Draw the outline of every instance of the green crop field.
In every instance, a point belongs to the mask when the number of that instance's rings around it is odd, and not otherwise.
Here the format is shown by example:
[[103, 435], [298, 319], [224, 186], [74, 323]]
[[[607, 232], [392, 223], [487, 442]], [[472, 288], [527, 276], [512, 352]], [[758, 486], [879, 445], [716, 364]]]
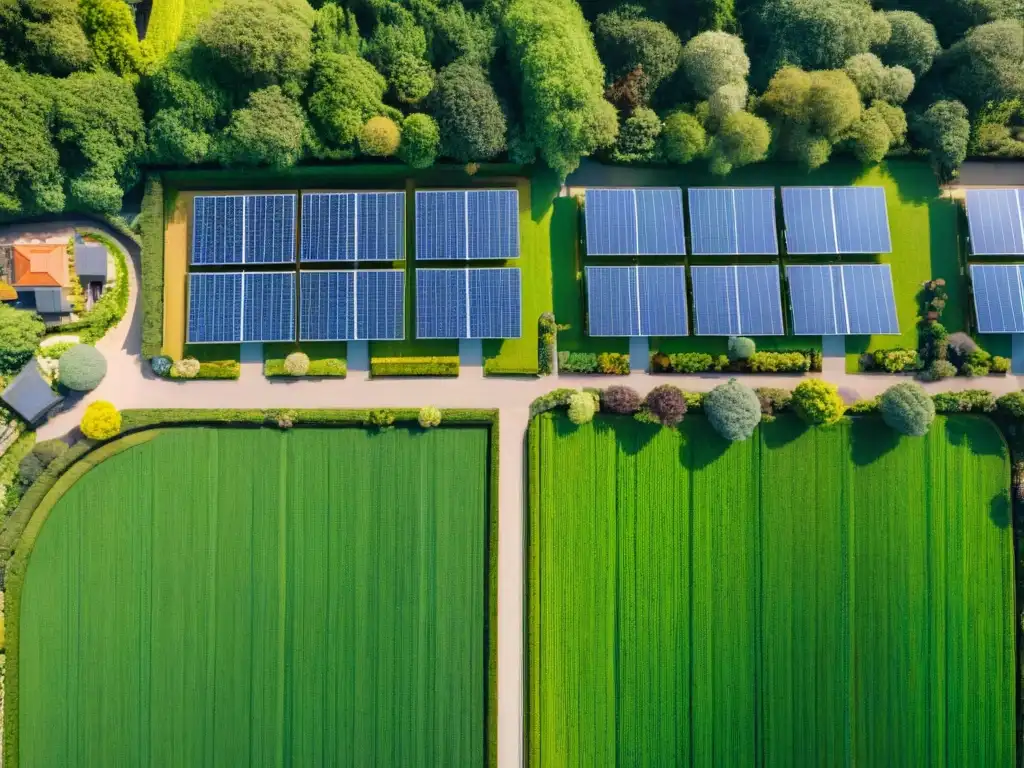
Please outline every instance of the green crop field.
[[729, 446], [698, 416], [689, 417], [679, 432], [643, 426], [626, 417], [601, 417], [593, 424], [574, 429], [563, 413], [536, 418], [530, 431], [529, 684], [528, 738], [531, 766], [694, 765], [753, 766], [1010, 766], [1015, 762], [1015, 686], [1013, 561], [1008, 490], [1009, 462], [1001, 436], [989, 422], [977, 417], [938, 418], [926, 439], [898, 439], [876, 419], [807, 431], [791, 416], [761, 427], [752, 440]]
[[488, 674], [487, 634], [488, 428], [467, 427], [430, 430], [297, 429], [292, 431], [187, 428], [168, 430], [99, 464], [68, 490], [52, 510], [36, 540], [21, 593], [18, 702], [21, 766], [98, 765], [318, 765], [471, 766], [485, 763]]

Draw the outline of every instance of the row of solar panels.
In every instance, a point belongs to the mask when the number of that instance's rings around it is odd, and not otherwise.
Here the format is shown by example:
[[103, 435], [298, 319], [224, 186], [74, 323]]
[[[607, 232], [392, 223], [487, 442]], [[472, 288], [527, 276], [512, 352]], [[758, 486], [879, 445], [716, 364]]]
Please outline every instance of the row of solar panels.
[[[259, 195], [201, 195], [194, 198], [191, 263], [200, 266], [293, 263], [295, 259], [296, 194], [263, 194]], [[405, 192], [334, 192], [303, 194], [300, 240], [300, 259], [305, 262], [394, 261], [405, 259]], [[494, 190], [416, 191], [416, 259], [426, 260], [510, 259], [519, 257], [518, 192], [514, 189]]]
[[[192, 273], [189, 277], [188, 320], [188, 343], [279, 342], [296, 340], [296, 277], [294, 272]], [[405, 338], [405, 270], [325, 270], [302, 272], [299, 277], [298, 314], [298, 337], [301, 341], [396, 340]], [[421, 269], [416, 271], [416, 338], [518, 338], [521, 334], [521, 276], [518, 268], [457, 269]]]
[[[782, 195], [787, 253], [792, 255], [886, 253], [892, 252], [884, 189], [880, 187], [783, 187]], [[679, 188], [647, 189], [589, 189], [585, 190], [586, 251], [589, 256], [674, 256], [686, 254], [682, 194]], [[774, 188], [689, 188], [688, 193], [691, 250], [694, 255], [778, 255]]]
[[[890, 266], [882, 265], [787, 265], [794, 335], [899, 334]], [[690, 333], [685, 266], [633, 266], [613, 267], [591, 266], [586, 268], [589, 334], [593, 336], [684, 336]], [[742, 266], [690, 266], [696, 335], [724, 336], [729, 335], [767, 336], [785, 334], [780, 284], [780, 271], [778, 265], [750, 265]]]

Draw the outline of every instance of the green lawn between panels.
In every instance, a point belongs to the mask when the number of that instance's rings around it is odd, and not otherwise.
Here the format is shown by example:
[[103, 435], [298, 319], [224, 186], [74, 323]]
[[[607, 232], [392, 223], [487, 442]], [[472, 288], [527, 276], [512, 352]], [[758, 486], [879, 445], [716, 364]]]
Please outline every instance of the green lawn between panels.
[[900, 439], [873, 417], [827, 429], [807, 429], [791, 416], [762, 426], [752, 440], [727, 446], [699, 415], [688, 418], [678, 431], [643, 426], [627, 417], [604, 417], [577, 429], [560, 413], [535, 418], [530, 430], [529, 635], [528, 750], [532, 766], [694, 765], [759, 766], [883, 765], [890, 766], [1007, 766], [1015, 763], [1015, 683], [1013, 555], [1008, 491], [1009, 461], [1002, 438], [992, 424], [978, 417], [939, 417], [925, 439]]
[[292, 765], [369, 764], [413, 766], [480, 765], [485, 762], [488, 677], [486, 641], [489, 431], [482, 427], [369, 431], [359, 428], [273, 430], [188, 428], [163, 430], [153, 439], [109, 458], [86, 473], [56, 504], [38, 534], [22, 587], [18, 649], [20, 765]]

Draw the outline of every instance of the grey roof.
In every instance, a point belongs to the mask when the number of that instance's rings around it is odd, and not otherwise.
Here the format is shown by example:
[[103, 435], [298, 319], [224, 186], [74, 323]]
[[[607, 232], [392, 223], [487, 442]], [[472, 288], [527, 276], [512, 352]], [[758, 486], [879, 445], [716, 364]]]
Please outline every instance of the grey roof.
[[76, 241], [75, 246], [75, 270], [80, 279], [87, 281], [105, 281], [108, 273], [107, 249], [103, 245], [85, 241]]
[[34, 358], [29, 362], [0, 395], [3, 401], [29, 424], [34, 426], [41, 422], [54, 407], [62, 401], [63, 397], [54, 392], [43, 377]]

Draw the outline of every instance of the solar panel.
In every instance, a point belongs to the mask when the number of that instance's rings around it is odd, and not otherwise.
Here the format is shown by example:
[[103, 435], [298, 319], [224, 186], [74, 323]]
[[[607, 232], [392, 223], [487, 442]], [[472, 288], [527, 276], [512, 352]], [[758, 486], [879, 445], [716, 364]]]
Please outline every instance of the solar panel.
[[404, 259], [404, 228], [405, 192], [380, 192], [378, 193], [357, 193], [356, 198], [357, 225], [356, 238], [356, 259], [362, 261], [396, 261]]
[[882, 187], [786, 187], [782, 189], [787, 248], [789, 255], [841, 253], [889, 253], [892, 249], [886, 209], [885, 192]]
[[890, 266], [885, 264], [860, 264], [856, 265], [812, 265], [786, 266], [793, 314], [793, 334], [798, 335], [846, 335], [899, 334]]
[[456, 268], [452, 269], [417, 269], [416, 274], [416, 338], [518, 338], [521, 334], [521, 276], [518, 268], [497, 268], [477, 269]]
[[238, 342], [242, 340], [243, 273], [191, 273], [189, 277], [188, 316], [188, 343], [219, 343]]
[[193, 203], [193, 222], [191, 263], [197, 265], [215, 265], [242, 264], [244, 260], [244, 214], [245, 200], [243, 196], [231, 195], [195, 196]]
[[588, 333], [592, 336], [682, 336], [688, 333], [685, 268], [681, 266], [642, 266], [638, 267], [587, 267]]
[[416, 338], [441, 338], [450, 339], [467, 337], [469, 327], [467, 269], [416, 269]]
[[519, 268], [468, 269], [469, 338], [518, 338], [521, 334], [521, 277]]
[[295, 240], [296, 196], [292, 194], [273, 194], [271, 195], [250, 195], [245, 197], [245, 244], [244, 259], [245, 263], [262, 264], [294, 263], [295, 259]]
[[676, 188], [666, 189], [647, 188], [643, 189], [586, 189], [585, 194], [585, 215], [587, 254], [593, 256], [651, 255], [685, 255], [685, 243], [681, 189]]
[[784, 334], [778, 266], [773, 265], [750, 266], [693, 266], [691, 270], [697, 335], [780, 335]]
[[244, 279], [242, 342], [275, 342], [295, 340], [295, 272], [269, 272], [265, 273], [245, 273]]
[[966, 191], [966, 199], [969, 229], [973, 255], [1024, 255], [1024, 223], [1021, 205], [1021, 189], [982, 189]]
[[688, 192], [690, 215], [691, 248], [694, 255], [776, 255], [778, 251], [774, 190], [770, 188], [690, 188]]
[[1024, 333], [1024, 276], [1021, 264], [993, 265], [971, 264], [970, 269], [978, 328], [979, 333]]
[[685, 336], [688, 332], [685, 267], [681, 266], [638, 266], [637, 271], [639, 303], [640, 336]]
[[360, 261], [398, 261], [404, 259], [404, 226], [405, 192], [339, 192], [335, 193], [304, 193], [301, 235], [301, 260], [307, 262]]
[[338, 341], [355, 339], [355, 321], [354, 270], [310, 271], [300, 273], [300, 326], [299, 337], [301, 341]]
[[416, 259], [421, 260], [460, 260], [517, 258], [519, 254], [518, 190], [512, 189], [498, 190], [416, 191]]
[[398, 270], [362, 270], [356, 273], [356, 295], [355, 299], [356, 337], [361, 340], [404, 340], [405, 320], [404, 310], [405, 298], [405, 270]]

